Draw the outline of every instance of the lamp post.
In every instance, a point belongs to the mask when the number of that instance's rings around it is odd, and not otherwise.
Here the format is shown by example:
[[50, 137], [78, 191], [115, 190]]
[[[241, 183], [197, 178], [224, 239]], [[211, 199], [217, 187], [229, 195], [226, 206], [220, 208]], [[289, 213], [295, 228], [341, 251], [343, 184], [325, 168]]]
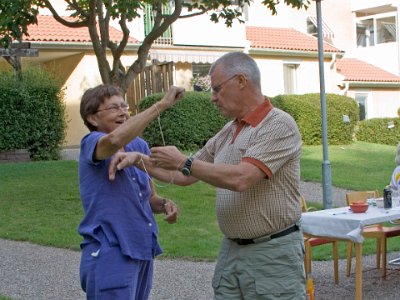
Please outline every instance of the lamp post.
[[327, 122], [326, 101], [325, 89], [324, 72], [324, 56], [322, 30], [322, 25], [321, 0], [315, 0], [316, 2], [317, 23], [318, 41], [318, 53], [319, 65], [320, 87], [321, 114], [322, 126], [323, 157], [322, 168], [323, 205], [325, 209], [332, 207], [332, 196], [331, 173], [331, 165], [328, 156]]

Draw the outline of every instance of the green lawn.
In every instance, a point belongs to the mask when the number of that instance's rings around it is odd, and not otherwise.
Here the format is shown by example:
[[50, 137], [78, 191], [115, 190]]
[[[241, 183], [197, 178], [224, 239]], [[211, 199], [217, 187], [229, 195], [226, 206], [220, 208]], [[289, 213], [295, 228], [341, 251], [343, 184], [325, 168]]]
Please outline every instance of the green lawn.
[[[384, 187], [390, 183], [391, 175], [396, 165], [394, 161], [396, 152], [396, 146], [383, 145], [358, 142], [350, 145], [336, 146], [329, 146], [328, 151], [329, 161], [331, 162], [332, 180], [332, 185], [339, 187], [356, 190], [378, 190], [381, 194]], [[322, 182], [322, 146], [303, 146], [301, 165], [301, 176], [303, 180]]]
[[[28, 241], [39, 244], [78, 250], [81, 239], [77, 232], [77, 227], [83, 214], [79, 197], [77, 172], [78, 164], [74, 161], [51, 161], [46, 162], [12, 163], [0, 164], [0, 238]], [[165, 184], [157, 189], [159, 194], [172, 199], [180, 206], [181, 215], [177, 224], [169, 225], [162, 221], [162, 216], [157, 216], [160, 229], [160, 241], [165, 253], [163, 257], [176, 257], [194, 260], [212, 260], [216, 257], [221, 236], [215, 217], [215, 188], [203, 183], [198, 183], [189, 187], [179, 187]], [[329, 157], [332, 168], [332, 182], [335, 186], [358, 190], [364, 189], [381, 191], [390, 179], [391, 173], [394, 168], [395, 147], [357, 142], [351, 145], [329, 147]], [[312, 181], [321, 181], [322, 147], [304, 146], [301, 164], [301, 175], [303, 180]], [[329, 259], [331, 254], [331, 246], [313, 248], [313, 259]], [[375, 252], [375, 243], [371, 240], [364, 244], [364, 254]], [[396, 239], [389, 239], [389, 250], [399, 250]], [[344, 257], [344, 243], [341, 243], [341, 256]]]

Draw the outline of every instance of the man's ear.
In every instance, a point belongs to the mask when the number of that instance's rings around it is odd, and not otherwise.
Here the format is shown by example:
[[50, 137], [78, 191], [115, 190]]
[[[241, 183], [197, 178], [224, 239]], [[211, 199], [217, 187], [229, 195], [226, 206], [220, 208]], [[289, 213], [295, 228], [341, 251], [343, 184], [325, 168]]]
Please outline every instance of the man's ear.
[[97, 119], [95, 115], [93, 114], [92, 114], [87, 117], [87, 121], [92, 125], [97, 128], [98, 126]]
[[242, 88], [246, 86], [248, 82], [247, 83], [247, 79], [244, 75], [240, 74], [238, 76], [240, 88]]

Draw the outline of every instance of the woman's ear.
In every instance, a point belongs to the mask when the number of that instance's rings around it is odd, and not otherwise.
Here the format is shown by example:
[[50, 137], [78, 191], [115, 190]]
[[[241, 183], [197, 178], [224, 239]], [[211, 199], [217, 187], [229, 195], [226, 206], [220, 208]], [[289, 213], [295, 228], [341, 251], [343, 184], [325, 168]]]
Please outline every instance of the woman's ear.
[[87, 121], [92, 125], [97, 128], [98, 125], [96, 115], [94, 114], [92, 114], [87, 117]]

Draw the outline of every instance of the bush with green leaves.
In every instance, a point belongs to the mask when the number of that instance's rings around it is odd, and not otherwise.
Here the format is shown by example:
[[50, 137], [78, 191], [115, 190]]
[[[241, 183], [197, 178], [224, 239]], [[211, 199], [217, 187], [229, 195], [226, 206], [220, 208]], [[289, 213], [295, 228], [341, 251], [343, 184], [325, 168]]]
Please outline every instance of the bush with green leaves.
[[[162, 113], [160, 119], [160, 124], [156, 118], [146, 129], [143, 134], [144, 139], [148, 142], [150, 146], [158, 146], [163, 145], [162, 134], [167, 145], [174, 145], [183, 150], [194, 150], [201, 147], [229, 121], [221, 115], [218, 110], [211, 102], [209, 92], [186, 92], [184, 98], [179, 101], [175, 106]], [[158, 93], [145, 98], [139, 103], [139, 109], [143, 110], [149, 107], [153, 104], [161, 99], [164, 94]]]
[[0, 72], [0, 127], [2, 131], [0, 135], [0, 150], [28, 149], [31, 159], [36, 160], [47, 160], [59, 158], [59, 150], [64, 140], [66, 131], [65, 108], [63, 97], [62, 84], [55, 79], [54, 76], [41, 69], [35, 68], [28, 68], [22, 74], [22, 78], [20, 78], [13, 72], [4, 70]]
[[[322, 144], [322, 124], [321, 111], [320, 94], [314, 94], [294, 95], [279, 95], [271, 99], [272, 103], [277, 107], [289, 113], [296, 121], [303, 139], [303, 143], [307, 145], [318, 145]], [[328, 137], [328, 143], [332, 145], [347, 144], [353, 142], [355, 128], [357, 124], [359, 116], [359, 110], [355, 100], [349, 97], [333, 94], [326, 94], [327, 121]], [[348, 116], [351, 122], [344, 122], [344, 116]]]
[[400, 141], [400, 118], [376, 118], [360, 121], [358, 129], [356, 133], [356, 140], [361, 141], [372, 143], [391, 145], [397, 145]]

